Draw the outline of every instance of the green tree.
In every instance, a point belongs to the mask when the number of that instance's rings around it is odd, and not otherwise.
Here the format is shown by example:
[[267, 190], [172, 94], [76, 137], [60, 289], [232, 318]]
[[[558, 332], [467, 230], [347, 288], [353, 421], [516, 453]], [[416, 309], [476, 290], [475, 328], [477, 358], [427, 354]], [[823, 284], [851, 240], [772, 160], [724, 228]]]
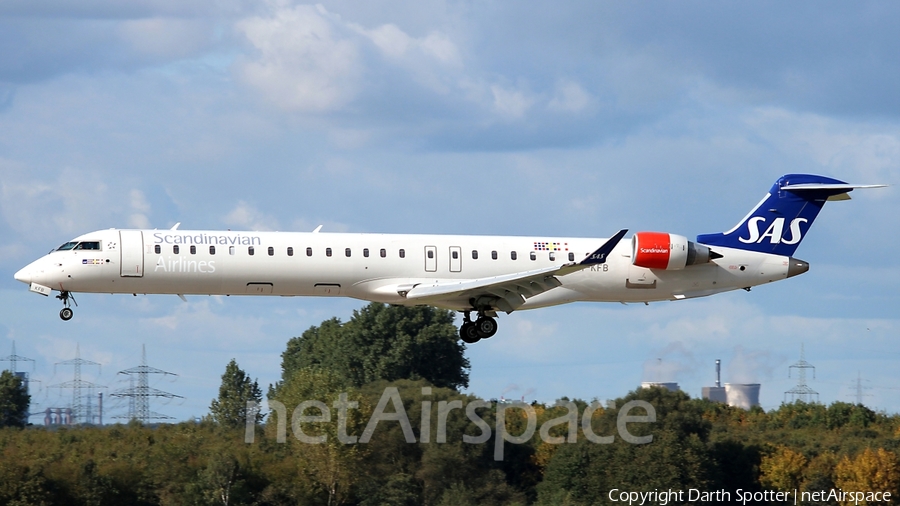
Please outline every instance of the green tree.
[[[292, 377], [278, 385], [269, 395], [269, 400], [277, 400], [287, 407], [285, 424], [294, 437], [288, 439], [298, 461], [300, 475], [293, 480], [309, 480], [323, 493], [329, 506], [342, 504], [353, 497], [355, 486], [365, 473], [364, 462], [369, 450], [369, 445], [356, 443], [356, 438], [363, 433], [372, 408], [345, 379], [329, 369], [318, 367], [307, 367], [295, 371]], [[266, 422], [266, 431], [271, 435], [278, 430], [280, 413], [274, 412]], [[304, 421], [293, 415], [298, 408], [300, 416], [323, 417], [323, 421]], [[344, 409], [340, 408], [337, 403], [344, 404]]]
[[689, 399], [684, 392], [670, 392], [661, 388], [637, 389], [615, 403], [619, 408], [632, 400], [648, 401], [655, 408], [656, 422], [629, 425], [627, 430], [634, 436], [653, 435], [652, 442], [645, 444], [631, 444], [622, 439], [617, 429], [618, 409], [604, 409], [594, 421], [592, 430], [598, 435], [617, 435], [611, 444], [597, 444], [580, 437], [576, 444], [562, 444], [553, 454], [544, 472], [544, 479], [538, 486], [538, 504], [559, 504], [568, 501], [577, 504], [611, 504], [607, 494], [611, 488], [634, 491], [705, 489], [714, 484], [715, 462], [707, 442], [712, 425], [703, 418], [703, 402]]
[[30, 396], [27, 392], [21, 379], [9, 371], [4, 369], [0, 375], [0, 427], [23, 427], [27, 424], [28, 416], [28, 410], [30, 403]]
[[372, 303], [354, 312], [353, 316], [345, 325], [335, 318], [325, 321], [318, 327], [312, 327], [299, 336], [288, 341], [286, 350], [282, 355], [282, 381], [292, 377], [294, 372], [305, 367], [316, 366], [327, 368], [350, 380], [357, 387], [377, 380], [424, 379], [436, 387], [457, 389], [468, 387], [470, 363], [464, 355], [465, 347], [459, 340], [452, 311], [423, 306], [419, 307], [393, 306], [377, 303]]
[[[835, 485], [845, 490], [858, 491], [888, 491], [895, 495], [900, 491], [900, 465], [896, 454], [881, 448], [874, 450], [867, 448], [853, 459], [846, 455], [838, 464], [835, 469]], [[850, 500], [840, 504], [854, 504]], [[885, 504], [891, 501], [885, 501]]]
[[760, 468], [760, 480], [761, 484], [775, 490], [787, 492], [795, 490], [799, 488], [806, 467], [808, 463], [808, 459], [800, 453], [783, 446], [780, 446], [772, 450], [769, 454], [762, 457]]
[[[223, 427], [232, 428], [238, 428], [244, 426], [248, 415], [247, 408], [248, 401], [253, 401], [259, 404], [262, 398], [262, 393], [256, 381], [251, 381], [249, 377], [238, 365], [233, 358], [227, 365], [223, 375], [218, 398], [213, 400], [210, 407], [210, 412], [212, 419]], [[263, 414], [259, 411], [254, 414], [256, 423], [260, 423]]]

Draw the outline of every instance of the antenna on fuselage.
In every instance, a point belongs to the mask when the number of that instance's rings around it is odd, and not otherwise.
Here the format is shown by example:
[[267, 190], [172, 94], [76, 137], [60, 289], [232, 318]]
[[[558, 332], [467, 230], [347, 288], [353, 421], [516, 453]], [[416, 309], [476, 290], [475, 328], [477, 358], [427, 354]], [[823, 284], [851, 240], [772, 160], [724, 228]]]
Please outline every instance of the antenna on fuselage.
[[314, 229], [312, 233], [319, 233], [320, 231], [323, 227], [323, 225], [319, 225]]

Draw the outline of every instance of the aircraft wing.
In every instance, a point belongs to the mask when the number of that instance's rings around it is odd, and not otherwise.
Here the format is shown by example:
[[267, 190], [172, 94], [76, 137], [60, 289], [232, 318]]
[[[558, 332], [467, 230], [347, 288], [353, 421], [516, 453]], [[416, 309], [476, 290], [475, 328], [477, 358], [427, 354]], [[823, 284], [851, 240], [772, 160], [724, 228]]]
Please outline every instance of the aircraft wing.
[[452, 299], [480, 299], [489, 301], [490, 305], [508, 313], [523, 305], [527, 299], [562, 285], [561, 281], [556, 277], [579, 271], [592, 265], [605, 263], [609, 254], [626, 234], [628, 229], [623, 229], [609, 239], [598, 249], [579, 262], [568, 263], [562, 265], [485, 278], [434, 283], [421, 283], [409, 289], [404, 296], [408, 299], [419, 300], [423, 303]]

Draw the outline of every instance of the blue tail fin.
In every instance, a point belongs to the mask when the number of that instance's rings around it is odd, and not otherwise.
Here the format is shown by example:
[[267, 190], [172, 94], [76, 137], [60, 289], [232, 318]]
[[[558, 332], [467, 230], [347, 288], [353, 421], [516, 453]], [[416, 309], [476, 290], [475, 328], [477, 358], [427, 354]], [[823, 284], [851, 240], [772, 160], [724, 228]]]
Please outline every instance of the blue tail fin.
[[849, 200], [848, 192], [855, 188], [866, 187], [861, 185], [850, 185], [842, 181], [826, 177], [806, 174], [788, 174], [778, 179], [769, 192], [735, 227], [723, 233], [698, 235], [697, 242], [710, 246], [720, 246], [787, 256], [792, 256], [827, 200]]

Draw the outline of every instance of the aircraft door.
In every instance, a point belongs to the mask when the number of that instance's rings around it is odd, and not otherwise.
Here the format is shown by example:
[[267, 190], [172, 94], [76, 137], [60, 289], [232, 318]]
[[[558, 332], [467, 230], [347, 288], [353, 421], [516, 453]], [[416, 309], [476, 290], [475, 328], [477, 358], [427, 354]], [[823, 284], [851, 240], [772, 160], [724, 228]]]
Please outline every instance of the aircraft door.
[[436, 272], [437, 268], [437, 248], [434, 246], [425, 246], [425, 272]]
[[450, 272], [461, 272], [461, 260], [462, 258], [461, 247], [457, 246], [452, 246], [449, 248], [450, 260]]
[[143, 239], [142, 232], [138, 230], [120, 230], [120, 273], [121, 277], [143, 277], [143, 271], [144, 261], [143, 252]]

